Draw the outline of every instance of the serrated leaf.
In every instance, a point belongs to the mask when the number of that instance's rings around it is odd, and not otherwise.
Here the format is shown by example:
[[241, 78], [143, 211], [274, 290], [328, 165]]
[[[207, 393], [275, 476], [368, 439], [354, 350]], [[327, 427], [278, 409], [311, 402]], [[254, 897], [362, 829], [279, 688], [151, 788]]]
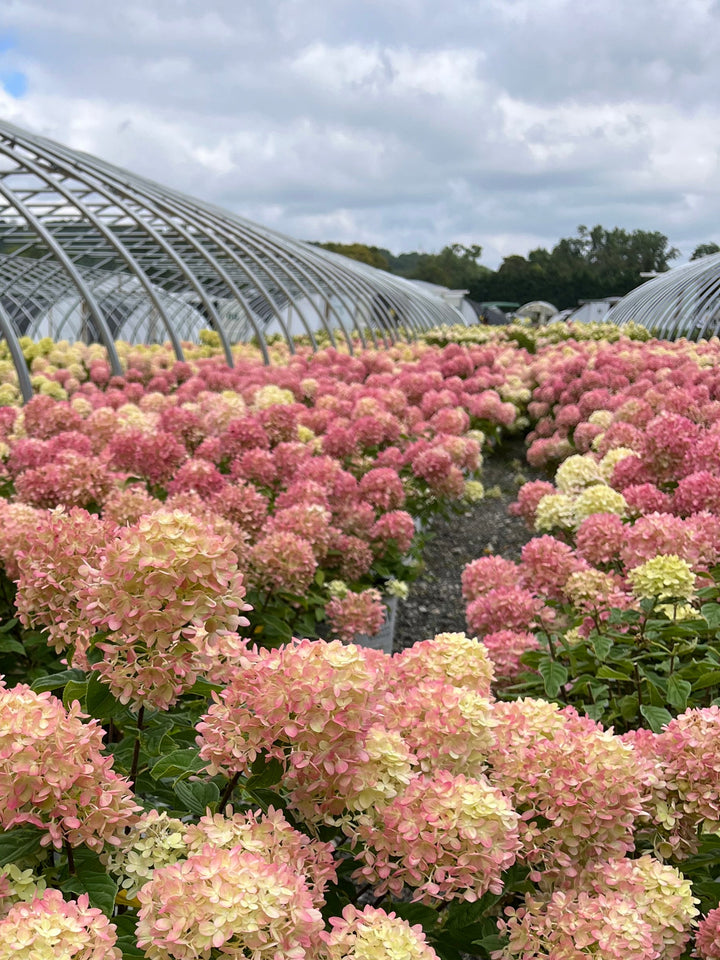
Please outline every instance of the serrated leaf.
[[703, 618], [707, 622], [709, 629], [714, 630], [720, 629], [720, 604], [716, 603], [706, 603], [701, 606], [700, 612]]
[[150, 771], [150, 775], [154, 779], [175, 778], [188, 776], [201, 771], [206, 764], [200, 758], [197, 748], [188, 748], [174, 751], [157, 761]]
[[65, 708], [68, 709], [74, 701], [79, 701], [84, 708], [84, 700], [87, 689], [87, 681], [82, 681], [69, 680], [65, 686], [62, 697]]
[[538, 669], [543, 679], [546, 693], [551, 699], [558, 696], [561, 686], [568, 681], [568, 670], [562, 665], [546, 656], [538, 665]]
[[118, 884], [108, 874], [106, 869], [101, 863], [97, 854], [84, 847], [74, 849], [74, 863], [75, 875], [68, 878], [62, 885], [63, 890], [77, 894], [87, 893], [91, 906], [98, 908], [108, 916], [112, 916], [118, 889]]
[[652, 731], [656, 733], [660, 733], [663, 727], [672, 720], [672, 716], [665, 708], [644, 704], [640, 706], [640, 712], [647, 721]]
[[613, 640], [609, 637], [600, 635], [592, 638], [593, 647], [595, 654], [600, 661], [604, 661], [608, 656], [613, 646]]
[[179, 780], [174, 786], [174, 791], [183, 806], [192, 813], [198, 816], [205, 816], [208, 806], [218, 801], [221, 795], [216, 783], [204, 781], [187, 781]]
[[674, 674], [669, 677], [667, 687], [667, 699], [669, 704], [679, 711], [684, 711], [687, 706], [688, 698], [692, 690], [692, 685], [687, 681]]
[[710, 670], [699, 677], [692, 685], [692, 690], [695, 691], [701, 690], [715, 685], [720, 684], [720, 670]]
[[24, 858], [36, 855], [41, 850], [40, 841], [43, 834], [34, 827], [19, 827], [6, 831], [0, 832], [0, 866], [12, 862], [18, 861]]

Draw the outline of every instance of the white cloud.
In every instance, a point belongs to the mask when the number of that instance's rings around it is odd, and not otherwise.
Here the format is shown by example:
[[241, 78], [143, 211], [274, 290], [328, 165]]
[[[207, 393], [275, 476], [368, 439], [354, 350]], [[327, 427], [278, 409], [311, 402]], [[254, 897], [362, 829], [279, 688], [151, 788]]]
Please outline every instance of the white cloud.
[[15, 43], [0, 65], [26, 74], [29, 92], [19, 100], [0, 91], [0, 114], [7, 119], [295, 235], [314, 239], [361, 240], [392, 248], [435, 250], [453, 241], [484, 243], [488, 263], [573, 233], [578, 223], [662, 230], [688, 252], [696, 242], [720, 237], [720, 6], [710, 0], [607, 0], [580, 4], [566, 0], [449, 0], [443, 6], [424, 0], [314, 0], [151, 0], [99, 5], [89, 0], [4, 0], [3, 23]]

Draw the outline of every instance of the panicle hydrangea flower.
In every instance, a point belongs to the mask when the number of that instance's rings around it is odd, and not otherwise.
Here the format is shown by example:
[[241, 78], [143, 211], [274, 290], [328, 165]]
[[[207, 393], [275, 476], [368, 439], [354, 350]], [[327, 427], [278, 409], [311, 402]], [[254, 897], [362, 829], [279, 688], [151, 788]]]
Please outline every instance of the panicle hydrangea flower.
[[113, 490], [106, 499], [103, 505], [103, 517], [112, 521], [119, 526], [127, 526], [137, 523], [143, 515], [162, 508], [162, 502], [148, 493], [144, 485], [138, 483], [134, 483], [125, 488]]
[[37, 507], [52, 508], [62, 505], [68, 507], [90, 507], [102, 505], [115, 484], [116, 475], [109, 470], [106, 462], [99, 457], [82, 455], [71, 450], [58, 453], [53, 462], [41, 468], [26, 470], [15, 479], [15, 494], [24, 502]]
[[382, 909], [366, 905], [361, 912], [355, 905], [349, 904], [343, 910], [341, 918], [330, 918], [331, 932], [321, 934], [323, 944], [320, 953], [321, 960], [396, 960], [438, 960], [437, 954], [427, 943], [421, 924], [413, 925]]
[[603, 482], [603, 476], [598, 463], [591, 456], [577, 455], [572, 455], [557, 468], [554, 480], [556, 488], [560, 493], [572, 495], [577, 494], [589, 486]]
[[582, 558], [595, 565], [601, 565], [610, 564], [618, 558], [621, 547], [625, 541], [626, 529], [620, 517], [614, 513], [594, 513], [581, 523], [576, 534], [576, 542], [577, 552]]
[[317, 503], [298, 503], [280, 509], [276, 509], [265, 529], [266, 534], [283, 531], [294, 534], [310, 543], [316, 557], [320, 562], [326, 555], [333, 537], [330, 530], [331, 516], [329, 508]]
[[371, 569], [373, 562], [373, 555], [369, 545], [357, 536], [342, 534], [335, 534], [333, 538], [328, 556], [325, 561], [325, 565], [328, 569], [337, 570], [341, 578], [349, 582], [357, 580]]
[[511, 588], [519, 586], [520, 574], [517, 565], [513, 562], [497, 555], [483, 556], [472, 561], [464, 567], [461, 575], [462, 591], [463, 596], [466, 601], [471, 601], [488, 593], [495, 588]]
[[272, 864], [282, 864], [304, 878], [313, 899], [314, 906], [321, 907], [324, 903], [324, 891], [328, 883], [337, 880], [333, 844], [320, 841], [309, 837], [292, 827], [280, 810], [276, 810], [271, 806], [264, 815], [259, 811], [223, 816], [219, 814], [203, 816], [196, 824], [184, 825], [183, 839], [189, 856], [199, 852], [208, 844], [215, 848], [238, 849], [258, 855]]
[[87, 669], [87, 647], [95, 631], [90, 621], [79, 608], [78, 595], [86, 580], [79, 570], [87, 563], [95, 564], [116, 533], [115, 525], [79, 508], [67, 511], [60, 509], [37, 515], [35, 529], [26, 531], [26, 541], [16, 557], [19, 576], [16, 605], [21, 622], [26, 626], [42, 626], [48, 631], [49, 643], [59, 652], [71, 647], [70, 663], [82, 669]]
[[381, 555], [385, 552], [390, 543], [394, 543], [401, 554], [406, 553], [410, 548], [416, 532], [412, 516], [405, 511], [388, 511], [380, 516], [370, 530], [369, 535], [376, 549], [381, 550]]
[[720, 755], [718, 748], [720, 729], [720, 707], [712, 706], [706, 708], [690, 709], [673, 719], [654, 740], [654, 753], [660, 760], [664, 784], [659, 794], [668, 806], [668, 826], [673, 828], [672, 819], [678, 820], [675, 830], [691, 851], [696, 847], [698, 828], [702, 828], [708, 832], [716, 832], [720, 827]]
[[625, 858], [593, 864], [578, 877], [578, 888], [597, 894], [621, 894], [634, 904], [643, 920], [649, 924], [654, 945], [663, 960], [678, 960], [689, 938], [691, 925], [698, 912], [691, 882], [677, 868], [660, 862], [652, 856], [645, 855], [633, 860]]
[[159, 431], [149, 433], [136, 429], [116, 433], [109, 441], [107, 449], [112, 465], [117, 469], [125, 471], [131, 475], [142, 478], [154, 485], [163, 485], [173, 478], [181, 464], [185, 461], [188, 455], [184, 446], [170, 434]]
[[624, 518], [627, 513], [627, 505], [623, 495], [610, 487], [603, 484], [597, 484], [582, 491], [575, 500], [573, 509], [574, 521], [574, 526], [578, 527], [585, 519], [594, 514], [605, 513], [612, 513]]
[[574, 607], [585, 613], [590, 613], [607, 610], [612, 607], [626, 609], [632, 603], [623, 589], [623, 581], [619, 576], [610, 574], [599, 570], [590, 568], [586, 570], [579, 570], [572, 573], [564, 586], [564, 592], [567, 598]]
[[694, 599], [696, 577], [688, 562], [673, 554], [662, 554], [652, 558], [645, 563], [627, 571], [634, 595], [641, 599], [671, 600], [680, 598], [688, 600]]
[[359, 634], [370, 636], [377, 634], [385, 620], [386, 611], [379, 591], [372, 588], [358, 592], [349, 591], [342, 597], [334, 597], [325, 605], [325, 612], [333, 635], [345, 641], [351, 641]]
[[556, 529], [571, 530], [576, 526], [575, 501], [570, 495], [553, 493], [542, 496], [536, 506], [534, 524], [535, 531], [539, 533], [550, 532]]
[[17, 902], [30, 902], [43, 893], [47, 886], [45, 878], [37, 875], [32, 868], [20, 868], [16, 863], [10, 862], [0, 867], [0, 917], [6, 914], [10, 907]]
[[493, 954], [494, 960], [581, 960], [586, 957], [594, 957], [598, 960], [662, 960], [653, 942], [651, 927], [631, 901], [619, 894], [599, 895], [593, 896], [585, 892], [574, 893], [556, 889], [547, 901], [536, 899], [527, 894], [524, 907], [518, 909], [506, 908], [505, 914], [508, 919], [498, 921], [499, 931], [510, 938], [504, 949]]
[[490, 690], [493, 677], [493, 665], [486, 648], [477, 638], [470, 638], [464, 633], [438, 633], [434, 638], [418, 642], [393, 656], [389, 666], [389, 675], [394, 685], [407, 687], [425, 680], [439, 680], [454, 687], [467, 688], [482, 697], [490, 697]]
[[520, 659], [525, 652], [539, 649], [538, 641], [532, 633], [508, 630], [501, 630], [493, 633], [485, 634], [482, 639], [492, 663], [497, 684], [512, 681], [525, 669]]
[[441, 447], [435, 446], [420, 453], [412, 459], [412, 469], [415, 475], [425, 481], [432, 492], [439, 496], [458, 498], [462, 497], [464, 491], [465, 479], [461, 470], [453, 462], [451, 454]]
[[720, 514], [720, 476], [714, 475], [708, 471], [698, 471], [681, 478], [672, 496], [672, 507], [674, 512], [681, 516], [688, 516], [706, 510], [714, 514]]
[[377, 668], [372, 665], [370, 652], [349, 643], [302, 640], [268, 652], [242, 672], [216, 699], [197, 726], [200, 754], [212, 775], [221, 772], [226, 775], [246, 771], [260, 753], [280, 760], [285, 770], [284, 782], [291, 788], [291, 800], [309, 820], [342, 813], [344, 793], [351, 783], [354, 765], [368, 758], [363, 749], [365, 734], [377, 719], [376, 704]]
[[179, 468], [172, 479], [167, 483], [167, 491], [169, 495], [188, 492], [195, 492], [205, 499], [222, 493], [227, 483], [226, 479], [208, 459], [192, 458], [185, 461]]
[[155, 869], [176, 862], [187, 857], [187, 845], [183, 838], [186, 826], [181, 820], [169, 817], [167, 813], [154, 809], [143, 813], [120, 841], [120, 845], [102, 854], [101, 859], [108, 871], [118, 882], [127, 899], [134, 899], [142, 886], [152, 878]]
[[409, 748], [405, 740], [398, 732], [388, 729], [380, 724], [374, 724], [369, 730], [363, 744], [363, 752], [366, 759], [361, 758], [354, 768], [352, 780], [345, 797], [345, 808], [353, 813], [376, 810], [395, 797], [408, 785], [415, 774], [416, 766], [416, 758]]
[[312, 954], [323, 924], [304, 879], [284, 864], [272, 863], [258, 855], [238, 848], [218, 849], [208, 844], [188, 859], [157, 869], [152, 878], [137, 894], [141, 904], [136, 941], [149, 960], [196, 960], [200, 957], [209, 958], [213, 950], [227, 960], [277, 960], [278, 956], [301, 960]]
[[227, 485], [223, 490], [222, 494], [209, 498], [208, 505], [215, 511], [233, 522], [253, 539], [259, 535], [267, 520], [269, 508], [269, 501], [253, 484], [242, 481], [237, 481]]
[[8, 578], [15, 581], [20, 577], [19, 554], [27, 545], [28, 541], [36, 531], [46, 516], [44, 512], [24, 503], [8, 503], [5, 499], [0, 499], [0, 559]]
[[102, 756], [102, 738], [104, 732], [96, 720], [83, 724], [78, 702], [65, 711], [62, 703], [48, 693], [35, 694], [26, 684], [0, 690], [0, 822], [6, 831], [17, 825], [30, 824], [44, 832], [43, 843], [61, 847], [64, 839], [74, 846], [83, 843], [99, 851], [105, 842], [116, 843], [126, 827], [132, 824], [138, 809], [128, 783], [112, 771], [113, 758]]
[[520, 587], [504, 587], [494, 589], [470, 602], [466, 610], [466, 620], [473, 634], [482, 635], [504, 629], [526, 631], [544, 615], [548, 616], [554, 613], [529, 591]]
[[635, 456], [635, 451], [627, 447], [614, 447], [605, 454], [598, 463], [598, 467], [604, 483], [609, 484], [611, 480], [616, 465], [625, 458]]
[[302, 595], [312, 582], [317, 566], [312, 544], [303, 538], [291, 532], [281, 530], [268, 533], [250, 549], [248, 577], [251, 582], [262, 589], [285, 592], [296, 595]]
[[359, 489], [360, 496], [376, 508], [384, 512], [401, 508], [405, 500], [405, 494], [401, 480], [396, 471], [390, 468], [380, 468], [370, 469], [360, 480]]
[[521, 554], [521, 562], [518, 569], [521, 584], [535, 593], [557, 599], [562, 599], [564, 585], [572, 573], [584, 566], [583, 562], [579, 560], [570, 546], [549, 535], [534, 537], [524, 545]]
[[398, 897], [406, 884], [414, 890], [413, 900], [431, 902], [433, 898], [477, 900], [487, 891], [498, 894], [502, 891], [502, 873], [514, 863], [518, 848], [518, 816], [508, 799], [485, 779], [475, 780], [441, 770], [430, 776], [421, 775], [412, 780], [405, 791], [369, 818], [359, 823], [356, 832], [365, 845], [359, 855], [365, 864], [355, 875], [374, 885], [376, 894], [381, 895], [387, 891]]
[[122, 529], [114, 542], [104, 550], [96, 566], [84, 565], [79, 572], [89, 580], [78, 596], [82, 615], [98, 630], [107, 631], [107, 635], [98, 645], [105, 658], [92, 666], [108, 683], [113, 694], [122, 702], [142, 706], [145, 702], [163, 710], [176, 701], [177, 697], [219, 661], [243, 658], [247, 644], [234, 631], [249, 622], [239, 614], [245, 610], [243, 578], [228, 540], [215, 535], [201, 520], [181, 511], [162, 510], [145, 516], [136, 525]]
[[579, 867], [594, 860], [623, 856], [634, 847], [635, 819], [644, 813], [643, 799], [646, 792], [632, 746], [567, 707], [561, 711], [553, 704], [524, 700], [509, 704], [494, 703], [496, 745], [490, 750], [491, 780], [510, 796], [521, 816], [520, 835], [523, 846], [523, 858], [533, 869], [534, 881], [550, 879], [560, 871], [572, 877]]
[[708, 912], [707, 916], [702, 919], [698, 925], [695, 941], [696, 951], [701, 960], [720, 960], [720, 907], [716, 907]]
[[88, 895], [83, 893], [76, 901], [66, 901], [59, 890], [46, 889], [30, 903], [21, 902], [15, 903], [0, 921], [0, 960], [11, 960], [57, 958], [64, 960], [121, 960], [121, 950], [115, 946], [117, 939], [116, 928], [98, 908], [90, 907]]
[[420, 680], [416, 685], [397, 684], [393, 686], [383, 708], [384, 723], [390, 729], [400, 733], [408, 747], [416, 757], [422, 771], [426, 773], [441, 769], [473, 777], [483, 772], [489, 750], [495, 741], [492, 730], [495, 723], [489, 699], [465, 688], [452, 686], [439, 680]]
[[643, 457], [650, 465], [657, 479], [663, 481], [679, 479], [684, 461], [699, 437], [699, 427], [688, 418], [675, 413], [664, 412], [652, 419], [646, 426], [643, 435]]
[[555, 487], [548, 481], [539, 480], [525, 483], [518, 492], [517, 499], [509, 508], [510, 515], [520, 516], [530, 529], [534, 529], [537, 509], [539, 503], [546, 495], [552, 495], [556, 493]]
[[658, 555], [677, 555], [693, 566], [697, 566], [701, 557], [695, 539], [692, 522], [669, 514], [652, 513], [641, 517], [633, 524], [625, 528], [625, 542], [621, 550], [621, 560], [627, 568], [637, 567]]

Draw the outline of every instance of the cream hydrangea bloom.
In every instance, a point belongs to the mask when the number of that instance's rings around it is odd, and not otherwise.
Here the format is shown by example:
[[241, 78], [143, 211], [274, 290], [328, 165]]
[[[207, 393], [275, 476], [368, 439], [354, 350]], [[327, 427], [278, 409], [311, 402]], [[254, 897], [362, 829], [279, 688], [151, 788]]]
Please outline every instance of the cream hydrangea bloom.
[[573, 498], [565, 494], [546, 494], [538, 503], [535, 516], [535, 531], [539, 533], [546, 533], [558, 528], [571, 531], [576, 525]]
[[628, 575], [634, 595], [640, 599], [649, 599], [656, 598], [662, 601], [681, 598], [690, 601], [695, 595], [695, 574], [687, 561], [675, 555], [662, 554], [652, 558], [645, 563], [630, 570]]
[[574, 525], [578, 526], [591, 515], [599, 513], [612, 513], [624, 518], [627, 511], [627, 504], [623, 495], [610, 487], [603, 484], [596, 484], [583, 491], [575, 500], [573, 509]]
[[587, 487], [596, 484], [601, 483], [603, 479], [598, 464], [592, 457], [581, 455], [574, 455], [569, 457], [558, 467], [555, 477], [555, 484], [560, 493], [569, 494], [579, 493]]

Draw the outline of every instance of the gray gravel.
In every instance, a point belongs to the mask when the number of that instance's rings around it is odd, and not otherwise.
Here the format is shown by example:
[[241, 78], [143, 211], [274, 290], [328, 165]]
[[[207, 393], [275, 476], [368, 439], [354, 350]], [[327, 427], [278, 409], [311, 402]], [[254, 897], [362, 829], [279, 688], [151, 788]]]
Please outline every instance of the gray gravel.
[[486, 490], [486, 498], [447, 519], [436, 519], [430, 527], [427, 545], [423, 553], [424, 570], [420, 578], [411, 584], [409, 599], [398, 606], [393, 650], [397, 651], [442, 632], [458, 632], [467, 630], [461, 591], [461, 571], [470, 560], [492, 553], [513, 560], [519, 559], [521, 549], [531, 536], [523, 521], [508, 514], [507, 509], [516, 496], [519, 486], [527, 480], [542, 476], [527, 466], [524, 459], [525, 446], [521, 439], [507, 441], [497, 450], [487, 456], [483, 466], [482, 481]]

